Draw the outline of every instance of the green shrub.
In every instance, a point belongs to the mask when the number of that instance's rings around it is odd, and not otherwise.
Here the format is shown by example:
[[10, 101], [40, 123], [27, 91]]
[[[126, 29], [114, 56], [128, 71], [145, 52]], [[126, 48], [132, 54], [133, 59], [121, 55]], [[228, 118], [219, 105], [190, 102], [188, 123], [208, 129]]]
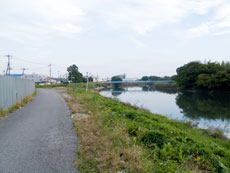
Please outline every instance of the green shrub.
[[155, 144], [159, 147], [161, 148], [164, 144], [168, 142], [168, 138], [167, 137], [164, 133], [158, 131], [152, 130], [154, 131], [150, 131], [145, 134], [142, 138], [141, 140], [146, 146], [150, 147], [154, 144]]

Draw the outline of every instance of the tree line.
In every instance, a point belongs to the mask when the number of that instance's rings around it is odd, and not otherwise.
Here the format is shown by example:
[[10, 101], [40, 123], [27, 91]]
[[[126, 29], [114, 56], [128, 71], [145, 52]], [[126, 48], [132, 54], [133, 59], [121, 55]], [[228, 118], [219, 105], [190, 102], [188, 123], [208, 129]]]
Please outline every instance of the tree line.
[[220, 63], [216, 62], [212, 62], [202, 63], [198, 61], [194, 61], [177, 68], [176, 82], [178, 86], [179, 87], [187, 89], [202, 89], [215, 90], [224, 89], [229, 90], [230, 88], [230, 63], [228, 62], [222, 62]]
[[166, 76], [162, 77], [156, 76], [144, 76], [139, 80], [146, 81], [168, 81], [176, 79], [175, 78], [174, 76]]

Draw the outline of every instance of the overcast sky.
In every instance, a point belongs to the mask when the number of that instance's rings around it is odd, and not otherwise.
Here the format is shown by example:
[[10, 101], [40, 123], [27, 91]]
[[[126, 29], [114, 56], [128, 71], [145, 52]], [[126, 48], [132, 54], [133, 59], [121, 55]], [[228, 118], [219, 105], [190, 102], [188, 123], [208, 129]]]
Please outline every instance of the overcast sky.
[[230, 60], [230, 1], [228, 0], [0, 0], [0, 74], [6, 69], [7, 58], [3, 56], [9, 54], [13, 56], [12, 60], [12, 73], [20, 73], [23, 67], [27, 69], [26, 73], [31, 73], [48, 74], [49, 71], [48, 64], [53, 64], [53, 76], [57, 75], [58, 71], [62, 74], [66, 73], [66, 67], [72, 64], [76, 64], [83, 73], [89, 72], [103, 77], [126, 73], [128, 77], [139, 77], [143, 75], [158, 75], [162, 76], [175, 74], [176, 68], [192, 60], [199, 60], [226, 61]]

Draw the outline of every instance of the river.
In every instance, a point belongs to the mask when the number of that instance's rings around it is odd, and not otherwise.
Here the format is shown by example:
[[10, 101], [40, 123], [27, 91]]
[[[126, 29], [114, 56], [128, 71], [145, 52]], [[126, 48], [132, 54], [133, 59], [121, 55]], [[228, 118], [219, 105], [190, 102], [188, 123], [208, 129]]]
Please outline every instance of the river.
[[103, 96], [116, 99], [123, 102], [128, 103], [135, 106], [149, 110], [150, 112], [167, 116], [168, 118], [180, 121], [189, 121], [201, 128], [205, 129], [210, 128], [216, 128], [220, 129], [224, 132], [227, 137], [230, 137], [230, 92], [212, 94], [204, 92], [165, 92], [154, 90], [150, 90], [144, 87], [130, 87], [123, 90], [114, 90], [102, 91], [99, 93]]

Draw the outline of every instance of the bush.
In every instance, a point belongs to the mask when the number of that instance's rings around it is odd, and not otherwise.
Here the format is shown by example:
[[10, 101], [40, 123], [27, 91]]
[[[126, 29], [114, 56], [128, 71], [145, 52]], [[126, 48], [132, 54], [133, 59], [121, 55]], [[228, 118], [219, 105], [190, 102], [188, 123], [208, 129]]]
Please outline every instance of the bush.
[[161, 148], [164, 144], [168, 142], [168, 138], [165, 135], [165, 134], [158, 131], [150, 131], [148, 132], [143, 136], [141, 140], [146, 146], [151, 147], [152, 147], [154, 143], [158, 145], [157, 146]]

